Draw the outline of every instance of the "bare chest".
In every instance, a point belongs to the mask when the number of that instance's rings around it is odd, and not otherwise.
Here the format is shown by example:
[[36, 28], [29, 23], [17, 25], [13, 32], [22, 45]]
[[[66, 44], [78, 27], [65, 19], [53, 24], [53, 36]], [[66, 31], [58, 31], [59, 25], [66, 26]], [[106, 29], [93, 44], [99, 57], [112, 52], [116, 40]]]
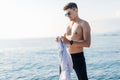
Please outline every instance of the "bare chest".
[[67, 33], [68, 36], [69, 34], [70, 38], [70, 39], [74, 40], [78, 40], [82, 39], [83, 35], [82, 37], [83, 33], [82, 35], [83, 31], [82, 33], [82, 27], [80, 25], [76, 24], [72, 25], [71, 25]]
[[71, 35], [78, 36], [81, 34], [81, 28], [79, 26], [73, 25], [71, 28]]

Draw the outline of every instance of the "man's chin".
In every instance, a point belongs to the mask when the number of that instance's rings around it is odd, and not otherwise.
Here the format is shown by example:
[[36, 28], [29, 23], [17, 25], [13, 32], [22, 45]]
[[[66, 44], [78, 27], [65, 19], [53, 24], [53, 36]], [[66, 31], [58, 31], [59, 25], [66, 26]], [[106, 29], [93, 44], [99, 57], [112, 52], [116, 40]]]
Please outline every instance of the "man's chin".
[[70, 18], [68, 19], [72, 20], [74, 19]]

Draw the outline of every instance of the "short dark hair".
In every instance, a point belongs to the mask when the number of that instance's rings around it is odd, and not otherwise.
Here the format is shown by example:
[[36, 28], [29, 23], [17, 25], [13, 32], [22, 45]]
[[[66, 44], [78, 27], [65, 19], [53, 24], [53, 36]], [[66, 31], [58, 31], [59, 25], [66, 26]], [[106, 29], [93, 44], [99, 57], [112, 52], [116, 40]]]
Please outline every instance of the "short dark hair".
[[73, 2], [69, 2], [71, 3], [66, 4], [63, 9], [64, 10], [75, 8], [78, 8], [76, 3]]

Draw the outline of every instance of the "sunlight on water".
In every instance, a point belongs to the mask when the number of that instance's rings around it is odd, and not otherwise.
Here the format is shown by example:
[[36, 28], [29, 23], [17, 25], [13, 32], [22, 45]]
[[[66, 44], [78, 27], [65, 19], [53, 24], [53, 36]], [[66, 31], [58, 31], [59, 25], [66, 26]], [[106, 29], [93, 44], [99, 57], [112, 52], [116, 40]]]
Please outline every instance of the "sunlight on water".
[[[58, 54], [57, 43], [55, 43], [54, 38], [45, 38], [45, 39], [19, 40], [8, 41], [10, 40], [2, 41], [0, 41], [0, 80], [58, 80], [59, 76], [59, 61]], [[120, 36], [94, 36], [93, 35], [91, 48], [87, 49], [86, 47], [85, 52], [85, 54], [87, 66], [87, 69], [89, 80], [120, 80], [120, 57]], [[76, 77], [75, 72], [73, 72], [72, 75], [72, 80], [77, 80], [77, 75]]]

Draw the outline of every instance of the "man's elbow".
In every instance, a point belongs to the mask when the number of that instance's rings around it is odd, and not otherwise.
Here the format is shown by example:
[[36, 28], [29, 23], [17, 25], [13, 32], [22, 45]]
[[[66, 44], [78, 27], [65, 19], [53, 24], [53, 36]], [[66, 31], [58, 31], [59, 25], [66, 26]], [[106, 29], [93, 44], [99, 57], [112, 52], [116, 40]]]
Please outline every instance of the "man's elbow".
[[87, 42], [85, 47], [88, 47], [89, 48], [91, 44], [90, 42]]

